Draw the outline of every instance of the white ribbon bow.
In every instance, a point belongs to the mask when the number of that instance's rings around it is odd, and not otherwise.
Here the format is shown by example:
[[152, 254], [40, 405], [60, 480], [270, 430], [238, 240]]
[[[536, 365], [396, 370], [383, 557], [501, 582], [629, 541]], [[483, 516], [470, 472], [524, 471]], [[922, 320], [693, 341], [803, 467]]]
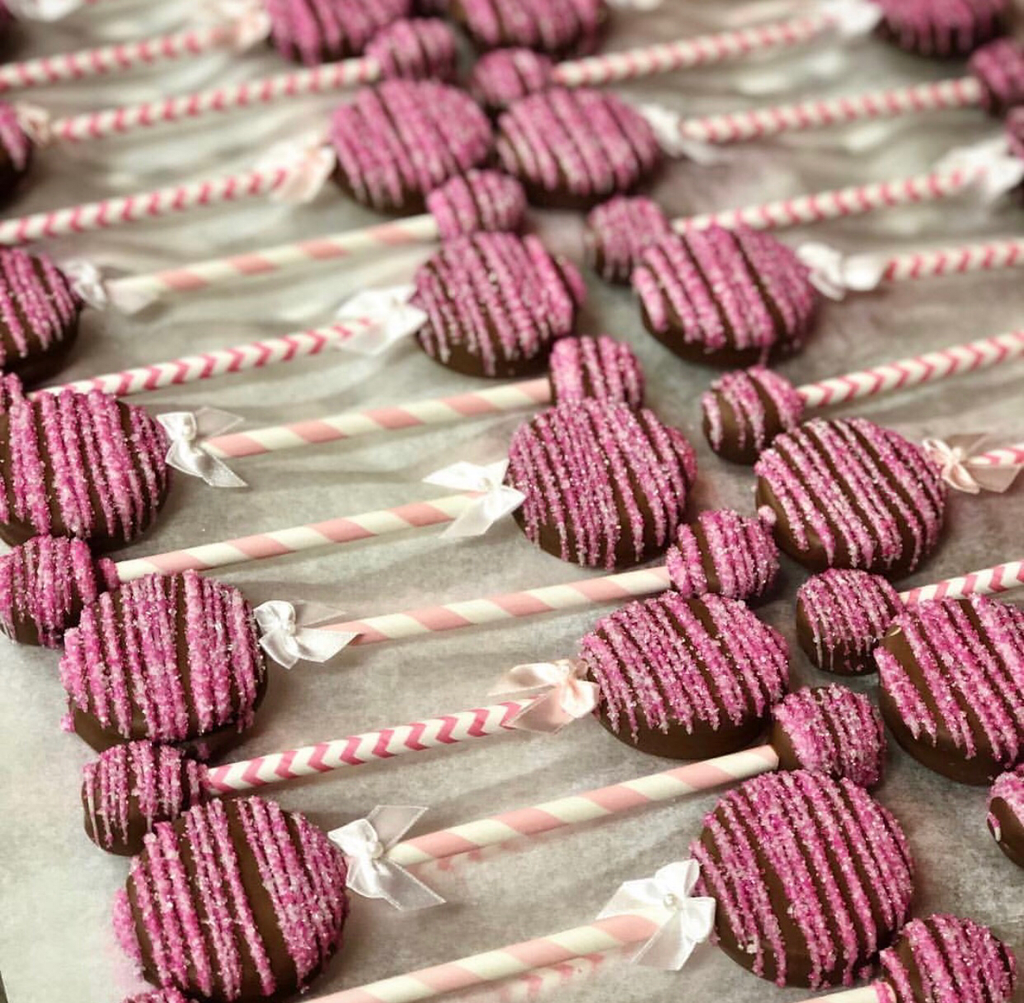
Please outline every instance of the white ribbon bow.
[[410, 337], [422, 328], [428, 319], [428, 315], [410, 302], [415, 292], [415, 285], [401, 285], [364, 291], [348, 299], [337, 311], [336, 316], [341, 321], [362, 322], [364, 329], [337, 344], [340, 350], [364, 356], [378, 356], [398, 342]]
[[263, 0], [203, 0], [199, 12], [199, 18], [202, 23], [231, 26], [232, 32], [232, 48], [241, 54], [269, 38], [272, 28], [272, 21]]
[[316, 199], [334, 172], [337, 161], [333, 146], [321, 135], [308, 135], [273, 145], [257, 162], [257, 169], [265, 171], [284, 170], [287, 177], [270, 192], [270, 200], [292, 205], [309, 203]]
[[5, 5], [17, 19], [23, 19], [45, 21], [56, 21], [67, 16], [83, 6], [83, 0], [5, 0]]
[[50, 145], [54, 139], [52, 126], [53, 122], [53, 117], [47, 109], [31, 103], [23, 102], [17, 102], [14, 106], [15, 115], [19, 126], [34, 146], [38, 148], [43, 148]]
[[639, 911], [660, 913], [658, 930], [639, 949], [631, 959], [633, 963], [677, 972], [685, 965], [696, 945], [707, 941], [713, 929], [716, 904], [714, 898], [704, 897], [692, 898], [691, 894], [699, 879], [700, 869], [697, 861], [687, 860], [669, 864], [659, 869], [653, 877], [624, 883], [598, 915], [598, 920]]
[[481, 496], [473, 501], [451, 524], [442, 534], [442, 538], [465, 538], [485, 535], [495, 523], [516, 511], [525, 502], [525, 494], [503, 483], [508, 466], [508, 460], [502, 460], [485, 466], [466, 462], [459, 462], [439, 470], [424, 478], [424, 483], [460, 491], [479, 492]]
[[548, 690], [545, 694], [517, 714], [511, 721], [512, 728], [539, 733], [554, 734], [573, 721], [581, 719], [592, 713], [599, 703], [599, 687], [584, 678], [586, 669], [583, 663], [564, 659], [548, 663], [532, 663], [516, 666], [507, 672], [491, 690], [492, 694], [509, 694], [533, 690]]
[[243, 420], [238, 416], [216, 408], [204, 407], [195, 412], [172, 412], [157, 415], [157, 419], [164, 428], [170, 442], [166, 457], [168, 465], [181, 472], [201, 479], [210, 486], [221, 488], [242, 488], [248, 485], [221, 460], [206, 450], [201, 439], [225, 433]]
[[60, 263], [60, 268], [64, 275], [70, 280], [73, 291], [89, 306], [99, 310], [105, 309], [110, 302], [110, 295], [105, 281], [99, 268], [91, 262], [81, 259], [71, 259]]
[[988, 437], [984, 434], [963, 434], [950, 436], [947, 440], [927, 439], [921, 444], [928, 458], [938, 465], [944, 481], [955, 490], [975, 495], [983, 491], [1002, 493], [1009, 489], [1024, 466], [1017, 464], [1000, 465], [980, 464], [972, 462], [982, 442]]
[[959, 171], [974, 174], [973, 186], [985, 204], [990, 205], [1006, 194], [1024, 183], [1024, 159], [1014, 154], [1003, 135], [971, 145], [954, 149], [942, 157], [935, 166], [936, 171], [945, 173]]
[[347, 885], [353, 892], [366, 898], [383, 899], [399, 911], [412, 911], [442, 905], [446, 900], [399, 865], [387, 859], [388, 852], [428, 809], [423, 807], [405, 806], [377, 806], [368, 816], [328, 833], [328, 838], [340, 848], [347, 858], [348, 868]]
[[259, 605], [254, 612], [260, 632], [260, 646], [273, 661], [289, 670], [299, 661], [325, 663], [334, 657], [360, 635], [356, 633], [317, 629], [315, 625], [339, 617], [340, 611], [315, 603], [298, 602], [294, 604], [280, 600], [272, 600]]
[[851, 39], [866, 36], [876, 29], [883, 16], [882, 6], [873, 0], [818, 0], [819, 10], [831, 20], [838, 34], [845, 39]]
[[727, 158], [718, 146], [686, 134], [686, 119], [672, 110], [655, 103], [645, 103], [638, 106], [638, 110], [651, 127], [659, 144], [669, 156], [684, 157], [698, 165], [711, 166], [724, 162]]
[[828, 298], [839, 301], [843, 300], [849, 291], [865, 292], [877, 289], [885, 275], [886, 263], [883, 258], [873, 255], [847, 255], [828, 244], [809, 242], [797, 248], [797, 255], [801, 262], [810, 269], [809, 280], [816, 289]]

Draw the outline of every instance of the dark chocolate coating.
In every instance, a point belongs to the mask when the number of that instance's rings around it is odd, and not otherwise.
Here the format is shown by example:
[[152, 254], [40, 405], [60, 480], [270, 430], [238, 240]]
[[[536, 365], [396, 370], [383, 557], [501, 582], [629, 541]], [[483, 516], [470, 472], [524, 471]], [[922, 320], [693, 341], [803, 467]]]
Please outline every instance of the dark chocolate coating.
[[932, 58], [961, 58], [1006, 31], [1009, 6], [1006, 0], [916, 0], [876, 0], [883, 9], [883, 16], [877, 30], [880, 37], [911, 53]]
[[[1024, 868], [1024, 821], [1014, 813], [1007, 802], [998, 797], [992, 799], [989, 808], [990, 814], [998, 826], [997, 844], [1006, 856], [1020, 868]], [[989, 826], [995, 839], [996, 832], [990, 819]]]
[[[447, 13], [449, 18], [458, 24], [478, 49], [523, 47], [546, 53], [557, 59], [565, 59], [593, 52], [608, 23], [609, 13], [604, 0], [471, 0], [449, 0]], [[495, 32], [486, 22], [486, 15], [493, 15]], [[484, 18], [474, 8], [484, 8]], [[589, 13], [589, 17], [581, 16], [581, 11]]]
[[272, 24], [270, 44], [285, 58], [308, 66], [358, 57], [376, 32], [398, 19], [408, 17], [412, 8], [412, 0], [265, 0]]

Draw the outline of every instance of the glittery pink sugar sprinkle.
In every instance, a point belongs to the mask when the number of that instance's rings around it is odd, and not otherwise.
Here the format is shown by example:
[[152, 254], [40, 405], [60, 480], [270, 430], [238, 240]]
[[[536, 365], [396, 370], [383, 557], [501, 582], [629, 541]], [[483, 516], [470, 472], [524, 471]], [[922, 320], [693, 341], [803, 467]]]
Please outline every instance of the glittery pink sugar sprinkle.
[[977, 46], [996, 36], [1004, 29], [1008, 8], [1008, 0], [944, 0], [940, 3], [930, 0], [875, 0], [883, 9], [885, 27], [900, 47], [926, 55], [944, 56], [965, 55]]
[[562, 55], [574, 50], [587, 51], [595, 46], [604, 16], [604, 0], [458, 0], [463, 23], [476, 44], [481, 47], [516, 46]]
[[656, 203], [645, 197], [617, 196], [591, 210], [587, 217], [585, 235], [587, 259], [603, 279], [610, 282], [627, 282], [646, 249], [673, 233], [667, 216]]
[[1014, 39], [1004, 38], [992, 42], [976, 51], [971, 58], [969, 66], [971, 72], [981, 83], [984, 89], [984, 105], [992, 114], [1004, 115], [1008, 110], [1024, 103], [1024, 47]]
[[526, 211], [526, 200], [521, 185], [514, 179], [496, 171], [479, 171], [473, 170], [449, 180], [426, 196], [426, 206], [438, 225], [440, 237], [446, 241], [480, 231], [500, 231], [515, 232], [522, 228]]
[[[805, 405], [804, 398], [784, 377], [762, 366], [728, 373], [715, 380], [700, 399], [710, 445], [717, 452], [722, 450], [727, 425], [738, 447], [743, 450], [749, 442], [758, 454], [767, 447], [777, 434], [795, 429], [802, 419]], [[731, 417], [731, 423], [724, 419], [727, 412]]]
[[474, 64], [467, 86], [474, 99], [489, 109], [504, 109], [517, 100], [529, 94], [544, 90], [550, 85], [554, 63], [549, 57], [527, 48], [498, 49], [482, 56]]
[[287, 58], [310, 65], [360, 54], [378, 31], [397, 19], [408, 17], [412, 9], [412, 0], [264, 0], [272, 23], [272, 40], [276, 48]]
[[[1024, 763], [1016, 769], [1001, 775], [991, 787], [988, 801], [990, 809], [994, 800], [999, 799], [1004, 803], [1012, 815], [1024, 827]], [[990, 829], [997, 841], [1002, 839], [999, 820], [990, 812], [988, 820]]]
[[635, 408], [642, 406], [644, 390], [644, 376], [640, 362], [629, 345], [604, 335], [593, 337], [565, 338], [555, 342], [549, 360], [549, 372], [555, 403], [576, 402], [590, 398], [623, 403]]

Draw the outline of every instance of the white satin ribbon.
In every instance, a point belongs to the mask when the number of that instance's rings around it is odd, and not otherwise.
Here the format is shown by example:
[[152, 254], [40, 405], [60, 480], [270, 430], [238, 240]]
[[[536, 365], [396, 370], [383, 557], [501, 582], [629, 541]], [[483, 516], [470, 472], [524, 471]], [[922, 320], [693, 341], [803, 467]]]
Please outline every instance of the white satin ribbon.
[[869, 35], [879, 24], [883, 15], [882, 6], [872, 0], [818, 0], [818, 6], [821, 12], [833, 22], [838, 33], [843, 39], [852, 39]]
[[200, 22], [207, 24], [224, 24], [232, 27], [232, 47], [237, 52], [242, 53], [267, 40], [271, 34], [272, 24], [270, 16], [263, 0], [203, 0], [199, 12]]
[[5, 0], [5, 5], [16, 18], [25, 20], [56, 21], [69, 15], [83, 6], [83, 0]]
[[297, 602], [293, 604], [282, 600], [272, 600], [259, 605], [254, 612], [260, 631], [259, 644], [273, 661], [289, 670], [299, 661], [325, 663], [334, 657], [360, 635], [353, 633], [319, 629], [315, 625], [338, 618], [342, 612], [318, 603]]
[[927, 439], [921, 444], [927, 456], [938, 465], [944, 481], [955, 490], [975, 495], [983, 491], [1002, 493], [1009, 489], [1024, 466], [1019, 464], [999, 466], [972, 463], [987, 435], [973, 433], [949, 436], [946, 440]]
[[651, 127], [659, 144], [666, 153], [675, 157], [683, 157], [701, 166], [711, 166], [722, 163], [726, 159], [720, 147], [685, 134], [686, 122], [684, 117], [666, 107], [653, 103], [640, 104], [637, 109]]
[[170, 443], [165, 459], [169, 466], [181, 472], [201, 479], [210, 486], [220, 488], [242, 488], [248, 485], [220, 459], [210, 454], [203, 446], [202, 439], [223, 434], [244, 420], [238, 416], [219, 409], [204, 407], [195, 412], [172, 412], [156, 415], [157, 419], [164, 428]]
[[1006, 194], [1024, 183], [1024, 160], [1013, 153], [1005, 137], [1001, 135], [966, 147], [955, 148], [942, 157], [935, 165], [935, 171], [942, 172], [964, 171], [976, 173], [973, 186], [986, 205], [992, 204]]
[[106, 283], [99, 268], [91, 262], [81, 259], [71, 259], [59, 263], [60, 271], [70, 280], [73, 291], [89, 306], [99, 310], [105, 309], [110, 304], [110, 294]]
[[507, 459], [484, 466], [466, 462], [459, 462], [435, 472], [424, 478], [424, 483], [459, 491], [478, 492], [482, 495], [473, 501], [450, 525], [441, 536], [445, 538], [465, 538], [485, 535], [497, 522], [516, 511], [525, 502], [525, 494], [503, 483], [508, 465]]
[[257, 169], [265, 171], [283, 169], [288, 173], [283, 182], [273, 189], [269, 196], [272, 201], [293, 205], [310, 203], [317, 198], [334, 172], [337, 161], [333, 146], [321, 135], [308, 135], [273, 145], [257, 162]]
[[796, 253], [801, 262], [810, 269], [809, 280], [816, 289], [828, 298], [839, 301], [843, 300], [849, 291], [864, 292], [876, 290], [885, 276], [886, 262], [879, 256], [865, 254], [859, 255], [847, 255], [832, 246], [822, 243], [809, 242], [798, 247]]
[[344, 321], [364, 321], [363, 329], [353, 336], [338, 343], [339, 350], [370, 357], [380, 355], [395, 344], [408, 338], [421, 329], [428, 320], [428, 315], [410, 302], [415, 292], [415, 285], [400, 285], [398, 286], [367, 290], [352, 297], [342, 304], [336, 314], [337, 319]]
[[599, 688], [595, 683], [585, 679], [586, 667], [580, 662], [564, 659], [546, 663], [531, 663], [515, 666], [506, 673], [492, 689], [490, 693], [507, 695], [529, 691], [548, 691], [542, 696], [516, 715], [510, 723], [513, 728], [537, 733], [554, 734], [570, 723], [588, 716], [599, 704]]
[[631, 959], [632, 963], [676, 972], [684, 966], [697, 944], [707, 941], [713, 929], [716, 903], [711, 897], [690, 897], [700, 875], [699, 865], [693, 859], [671, 863], [661, 868], [650, 878], [624, 882], [596, 918], [603, 919], [639, 911], [660, 913], [660, 926], [653, 936], [641, 946]]
[[349, 889], [363, 897], [384, 900], [400, 911], [413, 911], [444, 904], [444, 899], [401, 866], [387, 859], [387, 853], [428, 809], [423, 807], [407, 806], [377, 806], [368, 816], [328, 833], [328, 838], [339, 847], [347, 859], [348, 869], [347, 884]]
[[44, 148], [50, 145], [54, 139], [52, 127], [53, 117], [48, 110], [40, 106], [26, 102], [15, 102], [14, 107], [15, 114], [19, 126], [35, 148]]

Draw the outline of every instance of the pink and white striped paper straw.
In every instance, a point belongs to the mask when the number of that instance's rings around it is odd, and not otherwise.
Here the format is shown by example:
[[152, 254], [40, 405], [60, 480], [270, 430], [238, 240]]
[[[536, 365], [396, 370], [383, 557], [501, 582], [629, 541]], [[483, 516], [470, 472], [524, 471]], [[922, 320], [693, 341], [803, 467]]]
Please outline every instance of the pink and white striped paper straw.
[[1003, 269], [1024, 266], [1024, 240], [1013, 238], [896, 254], [889, 256], [884, 278], [891, 282]]
[[1024, 443], [1020, 443], [992, 450], [971, 458], [971, 465], [992, 466], [1017, 466], [1024, 465]]
[[[987, 595], [998, 594], [1024, 585], [1024, 560], [1019, 560], [976, 571], [929, 585], [917, 587], [900, 593], [899, 598], [904, 604], [911, 605], [930, 600], [947, 598], [960, 599], [972, 595]], [[1021, 449], [1019, 462], [1024, 462], [1024, 449]]]

